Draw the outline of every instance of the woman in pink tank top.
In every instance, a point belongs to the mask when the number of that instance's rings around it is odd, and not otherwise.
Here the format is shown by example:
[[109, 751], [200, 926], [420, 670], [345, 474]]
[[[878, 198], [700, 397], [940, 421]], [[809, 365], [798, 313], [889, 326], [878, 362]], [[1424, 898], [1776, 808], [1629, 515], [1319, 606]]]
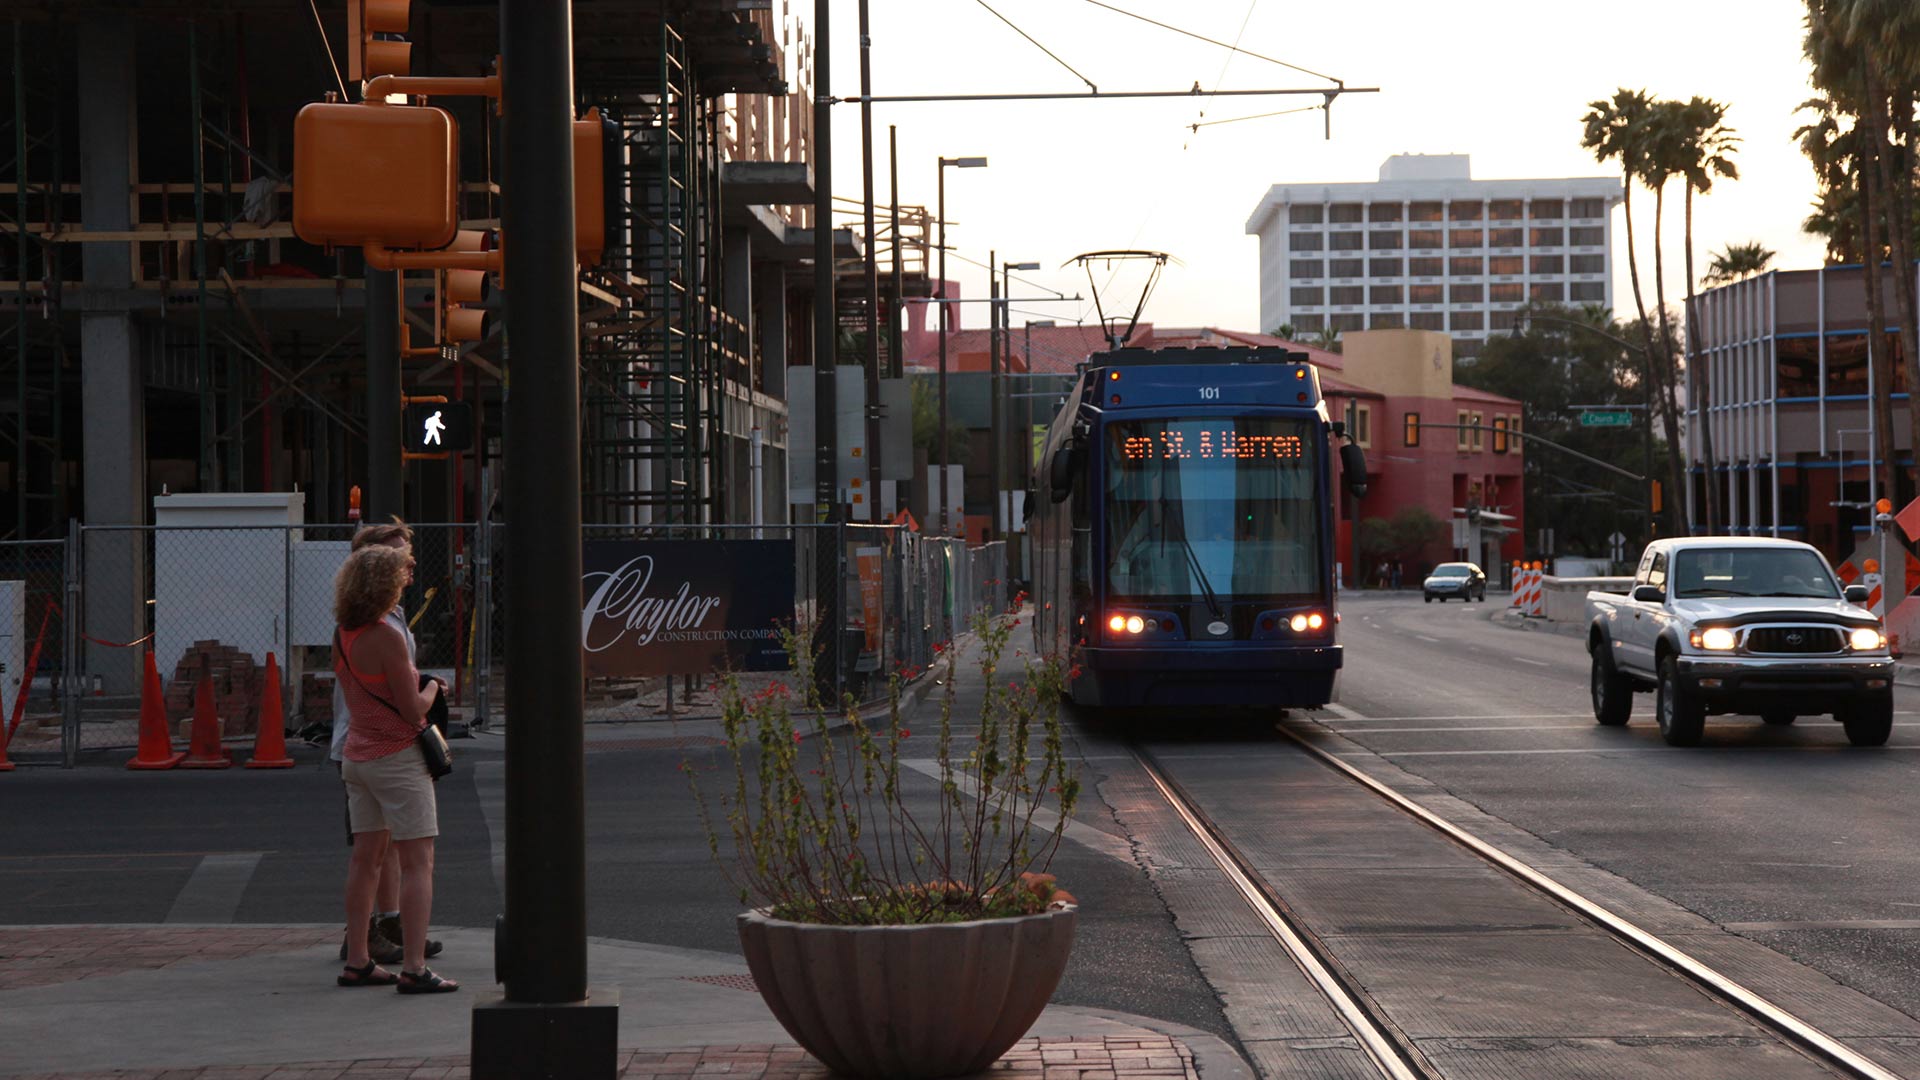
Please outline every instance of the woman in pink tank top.
[[334, 664], [352, 720], [343, 750], [342, 777], [348, 792], [350, 826], [356, 837], [346, 887], [347, 926], [365, 926], [372, 914], [382, 854], [390, 841], [401, 864], [400, 912], [403, 935], [403, 971], [396, 976], [373, 963], [362, 935], [349, 935], [346, 967], [336, 982], [342, 986], [392, 985], [403, 994], [457, 991], [458, 984], [434, 974], [425, 964], [426, 934], [431, 911], [437, 811], [433, 784], [416, 743], [439, 686], [431, 681], [422, 690], [402, 634], [383, 618], [400, 602], [411, 558], [404, 550], [372, 545], [352, 553], [335, 579], [335, 612], [338, 625]]

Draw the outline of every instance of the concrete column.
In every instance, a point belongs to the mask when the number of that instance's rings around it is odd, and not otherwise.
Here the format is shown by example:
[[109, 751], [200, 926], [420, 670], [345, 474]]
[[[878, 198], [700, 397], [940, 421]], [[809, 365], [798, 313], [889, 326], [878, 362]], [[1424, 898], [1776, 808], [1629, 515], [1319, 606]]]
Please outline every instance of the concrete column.
[[786, 398], [788, 354], [787, 341], [788, 318], [787, 295], [783, 268], [775, 263], [759, 267], [755, 273], [758, 279], [752, 295], [757, 314], [754, 324], [754, 335], [760, 349], [765, 394], [782, 400]]
[[[131, 244], [83, 244], [81, 271], [86, 288], [80, 314], [81, 458], [85, 495], [83, 519], [88, 525], [141, 525], [147, 522], [147, 454], [145, 385], [141, 375], [139, 340], [130, 306], [133, 277]], [[133, 228], [132, 197], [137, 165], [133, 23], [125, 19], [101, 19], [82, 26], [78, 34], [80, 155], [80, 218], [82, 230], [117, 231]], [[87, 533], [85, 599], [88, 634], [112, 641], [131, 641], [145, 634], [148, 585], [143, 539], [131, 530]], [[85, 664], [109, 691], [130, 692], [138, 687], [137, 650], [88, 646]], [[160, 667], [167, 668], [177, 657], [160, 657]]]

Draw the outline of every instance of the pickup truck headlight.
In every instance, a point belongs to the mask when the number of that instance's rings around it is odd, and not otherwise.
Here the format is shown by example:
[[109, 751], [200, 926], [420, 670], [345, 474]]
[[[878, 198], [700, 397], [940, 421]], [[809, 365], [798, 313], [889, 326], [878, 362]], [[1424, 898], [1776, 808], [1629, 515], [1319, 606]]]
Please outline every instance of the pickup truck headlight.
[[1859, 651], [1868, 651], [1875, 650], [1885, 647], [1887, 643], [1887, 638], [1879, 629], [1870, 627], [1860, 627], [1855, 629], [1850, 633], [1849, 642], [1853, 649]]
[[1736, 647], [1737, 638], [1733, 630], [1723, 627], [1711, 627], [1693, 634], [1693, 643], [1697, 647], [1712, 651], [1731, 651]]

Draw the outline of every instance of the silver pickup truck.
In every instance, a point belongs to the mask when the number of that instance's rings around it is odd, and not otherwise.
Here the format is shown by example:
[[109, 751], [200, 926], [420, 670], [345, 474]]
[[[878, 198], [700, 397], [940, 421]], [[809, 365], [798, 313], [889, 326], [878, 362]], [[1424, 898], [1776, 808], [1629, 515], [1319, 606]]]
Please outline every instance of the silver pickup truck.
[[1758, 714], [1767, 724], [1788, 725], [1801, 715], [1833, 715], [1855, 746], [1882, 746], [1890, 736], [1894, 666], [1880, 621], [1864, 607], [1868, 590], [1858, 585], [1843, 588], [1820, 553], [1807, 544], [1775, 539], [1723, 537], [1659, 539], [1648, 545], [1637, 568], [1631, 594], [1591, 591], [1586, 602], [1593, 711], [1599, 723], [1612, 726], [1628, 722], [1634, 692], [1654, 690], [1659, 728], [1669, 745], [1690, 746], [1700, 743], [1707, 713]]

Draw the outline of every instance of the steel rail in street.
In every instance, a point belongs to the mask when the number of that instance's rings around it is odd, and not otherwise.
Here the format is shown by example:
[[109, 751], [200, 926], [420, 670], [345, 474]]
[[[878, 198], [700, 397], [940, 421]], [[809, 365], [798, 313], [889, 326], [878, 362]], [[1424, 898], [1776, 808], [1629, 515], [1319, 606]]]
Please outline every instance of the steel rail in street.
[[1358, 999], [1287, 916], [1224, 843], [1217, 830], [1158, 767], [1149, 753], [1135, 746], [1134, 756], [1157, 789], [1187, 826], [1279, 944], [1336, 1011], [1382, 1076], [1395, 1080], [1425, 1080], [1425, 1075], [1406, 1060], [1407, 1048], [1388, 1031], [1383, 1022]]
[[1810, 1056], [1845, 1075], [1863, 1080], [1901, 1080], [1901, 1076], [1869, 1059], [1718, 970], [1450, 822], [1357, 767], [1314, 744], [1284, 722], [1275, 727], [1328, 766], [1349, 777], [1402, 810], [1533, 889], [1562, 904], [1634, 948], [1721, 999]]

